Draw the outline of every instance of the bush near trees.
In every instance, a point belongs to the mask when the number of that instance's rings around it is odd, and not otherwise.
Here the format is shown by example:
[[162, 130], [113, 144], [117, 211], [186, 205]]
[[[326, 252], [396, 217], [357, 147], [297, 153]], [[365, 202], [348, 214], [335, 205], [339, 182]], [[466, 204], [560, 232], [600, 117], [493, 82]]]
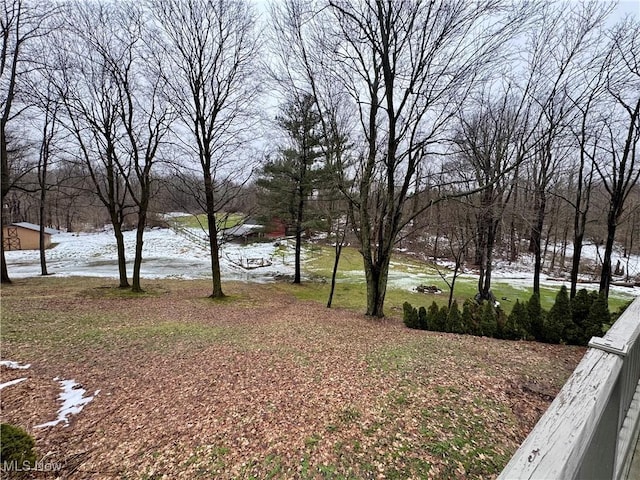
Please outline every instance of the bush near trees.
[[10, 424], [1, 423], [0, 428], [0, 459], [3, 463], [3, 466], [12, 464], [22, 468], [27, 466], [34, 467], [36, 462], [36, 455], [34, 451], [35, 443], [34, 438], [21, 428]]
[[[508, 317], [500, 306], [489, 301], [478, 303], [472, 300], [465, 300], [461, 310], [454, 300], [450, 309], [445, 306], [441, 308], [434, 301], [428, 309], [422, 306], [417, 309], [406, 301], [403, 306], [405, 325], [409, 328], [424, 330], [484, 336], [510, 340], [534, 340], [549, 343], [559, 343], [586, 346], [593, 336], [602, 336], [606, 327], [612, 323], [613, 318], [608, 309], [606, 297], [596, 292], [589, 292], [585, 289], [579, 291], [573, 300], [569, 300], [568, 289], [564, 285], [558, 293], [554, 304], [548, 313], [541, 308], [539, 296], [535, 294], [526, 302], [516, 301]], [[623, 312], [616, 312], [615, 319]]]

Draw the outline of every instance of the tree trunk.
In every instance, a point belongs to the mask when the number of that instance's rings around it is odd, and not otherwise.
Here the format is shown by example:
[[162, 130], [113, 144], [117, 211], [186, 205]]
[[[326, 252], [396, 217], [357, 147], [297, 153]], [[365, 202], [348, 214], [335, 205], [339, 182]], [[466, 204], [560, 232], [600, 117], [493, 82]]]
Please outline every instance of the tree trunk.
[[301, 284], [301, 248], [303, 227], [302, 225], [303, 221], [304, 201], [303, 193], [301, 191], [296, 214], [295, 237], [295, 253], [294, 266], [295, 270], [293, 284]]
[[45, 245], [45, 225], [46, 221], [45, 216], [45, 208], [46, 190], [43, 186], [41, 189], [39, 211], [39, 251], [40, 255], [41, 275], [44, 276], [48, 275], [46, 260]]
[[604, 294], [605, 298], [608, 298], [609, 290], [612, 274], [611, 261], [617, 224], [614, 201], [612, 205], [607, 218], [607, 237], [605, 245], [605, 249], [602, 266], [600, 285], [599, 291]]
[[460, 264], [459, 258], [456, 258], [455, 267], [454, 266], [453, 277], [450, 285], [450, 289], [448, 301], [448, 309], [450, 310], [453, 302], [455, 283], [456, 283], [457, 275], [459, 270]]
[[[4, 118], [0, 118], [0, 146], [1, 166], [0, 170], [1, 188], [1, 198], [0, 209], [4, 209], [5, 202], [4, 201], [9, 191], [10, 184], [8, 164], [8, 155], [6, 142], [5, 129], [6, 123]], [[1, 283], [6, 284], [11, 283], [8, 273], [5, 255], [4, 236], [4, 228], [0, 228], [0, 277]], [[0, 215], [2, 217], [2, 221], [0, 227], [4, 226], [4, 215]]]
[[576, 296], [577, 290], [577, 284], [580, 266], [581, 258], [581, 253], [583, 242], [583, 232], [579, 232], [574, 236], [574, 240], [572, 264], [570, 279], [571, 284], [570, 289], [570, 298], [572, 299]]
[[339, 263], [340, 258], [343, 246], [345, 241], [348, 225], [345, 225], [340, 239], [338, 241], [338, 236], [336, 231], [335, 258], [333, 268], [329, 295], [327, 304], [327, 308], [331, 308], [336, 284], [336, 280]]
[[208, 227], [209, 241], [211, 262], [212, 282], [212, 293], [209, 298], [221, 298], [225, 297], [222, 289], [221, 280], [221, 276], [219, 258], [219, 247], [217, 235], [217, 227], [215, 215], [215, 204], [213, 182], [208, 168], [204, 168], [204, 177]]
[[487, 232], [487, 240], [485, 257], [484, 278], [483, 290], [480, 291], [483, 299], [488, 300], [492, 298], [491, 291], [492, 264], [493, 252], [495, 243], [497, 222], [493, 222]]
[[5, 256], [4, 241], [4, 228], [0, 228], [0, 244], [1, 248], [0, 250], [1, 264], [1, 283], [6, 284], [10, 284], [11, 282], [10, 277], [9, 279], [8, 273]]
[[332, 273], [330, 289], [329, 295], [327, 303], [327, 308], [331, 308], [336, 284], [336, 280], [338, 267], [341, 253], [343, 246], [341, 242], [340, 243], [336, 242], [335, 256], [334, 263]]
[[534, 267], [533, 290], [533, 294], [540, 295], [540, 279], [542, 263], [541, 234], [543, 229], [544, 223], [546, 204], [546, 195], [541, 189], [538, 193], [537, 211], [536, 220], [531, 232], [531, 245], [534, 255]]
[[126, 261], [124, 239], [122, 228], [122, 221], [112, 215], [112, 221], [114, 229], [114, 235], [116, 239], [118, 260], [119, 278], [119, 288], [129, 288], [129, 284], [127, 276], [126, 265]]
[[47, 269], [45, 247], [46, 204], [46, 193], [47, 171], [49, 156], [49, 148], [47, 136], [47, 129], [45, 124], [42, 143], [43, 150], [41, 150], [40, 167], [41, 169], [38, 174], [40, 186], [39, 209], [39, 247], [41, 271], [41, 275], [44, 276], [48, 275]]
[[365, 274], [367, 286], [367, 310], [366, 315], [371, 317], [384, 318], [384, 313], [383, 309], [386, 292], [389, 265], [390, 261], [390, 254], [384, 253], [375, 264], [365, 256]]
[[140, 277], [142, 260], [143, 242], [144, 230], [146, 226], [146, 215], [147, 217], [146, 207], [140, 207], [140, 210], [138, 214], [138, 218], [136, 234], [136, 241], [134, 261], [133, 272], [132, 291], [139, 293], [143, 292]]

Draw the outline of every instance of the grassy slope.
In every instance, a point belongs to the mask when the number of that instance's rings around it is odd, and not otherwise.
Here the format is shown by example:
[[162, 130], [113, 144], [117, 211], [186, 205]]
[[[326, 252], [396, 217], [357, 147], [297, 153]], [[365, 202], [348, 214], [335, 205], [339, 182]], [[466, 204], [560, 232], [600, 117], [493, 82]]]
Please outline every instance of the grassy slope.
[[[148, 293], [139, 296], [117, 289], [106, 279], [31, 278], [2, 288], [2, 324], [3, 358], [32, 364], [27, 381], [3, 390], [2, 421], [18, 424], [35, 434], [39, 452], [74, 469], [77, 477], [105, 476], [123, 478], [335, 478], [489, 478], [498, 473], [575, 366], [584, 349], [412, 331], [396, 320], [372, 321], [356, 313], [299, 301], [282, 292], [283, 284], [227, 284], [231, 297], [218, 302], [207, 299], [208, 281], [147, 281]], [[36, 431], [32, 427], [56, 415], [58, 387], [52, 377], [73, 378], [89, 391], [102, 390], [68, 426]], [[25, 372], [2, 369], [2, 383]]]
[[[387, 290], [386, 311], [392, 314], [400, 314], [403, 302], [407, 301], [416, 306], [428, 306], [434, 301], [440, 305], [447, 305], [449, 290], [447, 284], [439, 277], [436, 268], [407, 255], [395, 255], [392, 260], [391, 270], [396, 272], [419, 273], [429, 275], [428, 284], [440, 287], [444, 293], [437, 295], [424, 294], [391, 287]], [[362, 269], [362, 257], [354, 247], [344, 247], [339, 264], [338, 280], [334, 300], [336, 306], [363, 310], [366, 303], [366, 291]], [[326, 303], [334, 260], [334, 250], [330, 247], [313, 245], [308, 250], [305, 268], [315, 279], [325, 279], [320, 282], [315, 282], [293, 288], [283, 285], [283, 289], [293, 292], [300, 298]], [[526, 301], [531, 297], [532, 288], [514, 287], [506, 281], [494, 280], [492, 290], [508, 314], [517, 300]], [[467, 299], [473, 297], [477, 291], [477, 279], [472, 277], [462, 276], [457, 279], [455, 287], [455, 297], [460, 305]], [[541, 302], [544, 309], [550, 309], [554, 302], [557, 290], [553, 288], [542, 286]], [[611, 311], [615, 311], [622, 305], [629, 301], [633, 297], [612, 294], [609, 301]]]
[[[206, 214], [201, 214], [197, 215], [187, 215], [173, 218], [172, 221], [173, 221], [184, 227], [193, 228], [201, 228], [205, 230], [208, 228], [208, 223]], [[231, 228], [241, 223], [244, 219], [244, 215], [233, 213], [229, 214], [223, 213], [218, 213], [216, 217], [217, 222], [222, 224], [218, 228]]]

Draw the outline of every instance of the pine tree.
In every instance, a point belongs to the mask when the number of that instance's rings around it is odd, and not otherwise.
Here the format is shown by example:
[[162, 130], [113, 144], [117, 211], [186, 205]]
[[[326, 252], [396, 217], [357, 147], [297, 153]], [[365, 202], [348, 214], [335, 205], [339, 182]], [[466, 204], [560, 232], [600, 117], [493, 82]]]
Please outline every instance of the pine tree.
[[527, 312], [531, 327], [531, 333], [536, 341], [544, 341], [544, 313], [540, 304], [540, 298], [538, 294], [534, 293], [529, 300], [527, 304]]
[[577, 292], [575, 296], [571, 301], [571, 308], [573, 321], [576, 325], [576, 332], [569, 341], [572, 343], [579, 345], [587, 345], [590, 338], [585, 334], [585, 323], [591, 308], [595, 300], [597, 300], [597, 292], [595, 296], [591, 294], [585, 289], [582, 289]]
[[599, 337], [603, 336], [603, 326], [610, 323], [610, 313], [608, 309], [607, 300], [602, 292], [595, 300], [592, 305], [588, 315], [584, 323], [584, 333], [586, 341], [585, 344], [594, 336]]
[[568, 294], [566, 286], [563, 285], [556, 296], [555, 302], [548, 314], [544, 326], [544, 336], [546, 341], [550, 343], [559, 343], [566, 340], [566, 335], [567, 331], [571, 331], [575, 326], [572, 319]]
[[490, 304], [492, 303], [488, 301], [483, 304], [481, 315], [480, 324], [481, 331], [483, 336], [492, 337], [496, 336], [497, 328], [497, 321], [495, 312], [494, 307]]
[[593, 298], [586, 289], [579, 290], [571, 301], [571, 309], [573, 321], [577, 326], [582, 327], [583, 323], [586, 319], [593, 303], [596, 298]]
[[424, 306], [421, 306], [418, 311], [418, 318], [419, 328], [423, 330], [428, 330], [427, 312]]
[[403, 321], [405, 325], [409, 328], [415, 329], [419, 328], [418, 314], [415, 308], [408, 302], [403, 302]]
[[321, 129], [321, 118], [315, 107], [315, 99], [308, 94], [290, 101], [285, 105], [282, 115], [276, 118], [277, 125], [288, 135], [288, 144], [280, 148], [277, 158], [266, 163], [262, 169], [257, 184], [265, 193], [264, 209], [266, 214], [280, 216], [295, 233], [295, 266], [294, 283], [300, 283], [301, 271], [301, 252], [302, 234], [309, 216], [307, 203], [324, 172], [317, 165], [323, 155], [321, 147], [322, 136]]
[[462, 323], [464, 328], [464, 333], [479, 336], [482, 334], [479, 324], [478, 313], [478, 304], [470, 300], [466, 300], [463, 305], [462, 319]]
[[504, 330], [507, 320], [506, 314], [498, 304], [494, 309], [496, 319], [497, 329], [495, 334], [495, 338], [504, 339]]
[[437, 315], [438, 315], [437, 319], [438, 317], [437, 323], [440, 329], [439, 331], [446, 332], [450, 332], [448, 321], [448, 310], [447, 306], [442, 306], [439, 310]]
[[459, 333], [457, 334], [465, 333], [464, 328], [462, 322], [462, 318], [461, 313], [458, 306], [457, 301], [454, 300], [449, 310], [448, 317], [447, 321], [449, 326], [449, 331], [453, 333]]
[[526, 306], [517, 300], [510, 314], [507, 319], [504, 330], [504, 338], [512, 340], [526, 339], [528, 335], [526, 327], [529, 324]]
[[441, 331], [438, 321], [439, 321], [439, 307], [434, 300], [428, 310], [427, 319], [428, 329], [431, 331]]

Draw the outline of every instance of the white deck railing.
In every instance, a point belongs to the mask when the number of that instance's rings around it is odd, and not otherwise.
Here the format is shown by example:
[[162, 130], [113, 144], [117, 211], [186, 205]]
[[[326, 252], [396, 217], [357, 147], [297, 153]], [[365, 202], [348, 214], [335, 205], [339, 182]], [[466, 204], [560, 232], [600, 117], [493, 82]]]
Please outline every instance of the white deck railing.
[[603, 338], [596, 337], [592, 338], [587, 352], [556, 398], [514, 455], [500, 475], [498, 480], [523, 479], [623, 479], [627, 477], [633, 455], [640, 424], [640, 341], [636, 341], [640, 333], [640, 296], [626, 310], [610, 329]]

